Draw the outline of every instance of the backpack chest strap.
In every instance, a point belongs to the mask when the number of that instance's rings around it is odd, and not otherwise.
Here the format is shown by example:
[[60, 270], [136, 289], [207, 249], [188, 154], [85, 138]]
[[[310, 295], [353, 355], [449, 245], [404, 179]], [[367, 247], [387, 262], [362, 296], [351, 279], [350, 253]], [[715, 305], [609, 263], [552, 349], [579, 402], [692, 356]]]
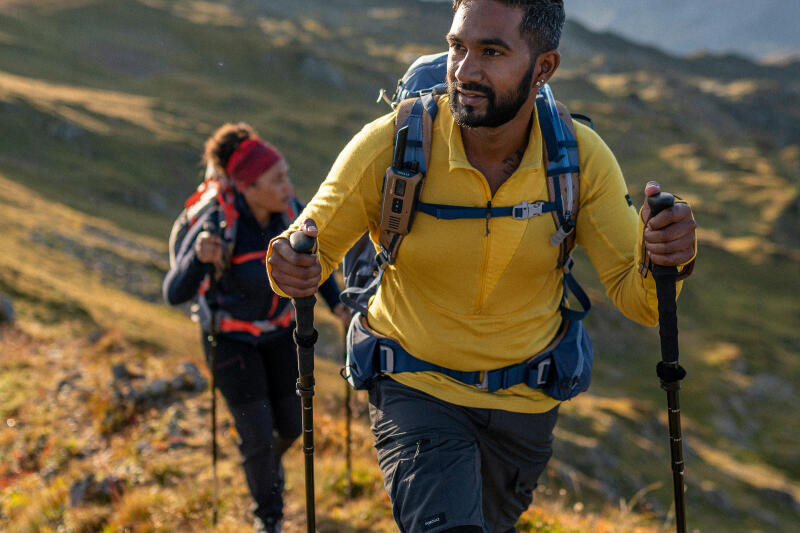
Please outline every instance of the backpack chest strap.
[[486, 207], [474, 207], [418, 202], [417, 210], [441, 220], [472, 219], [485, 219], [499, 217], [511, 217], [516, 220], [524, 220], [538, 216], [554, 211], [557, 207], [554, 202], [548, 202], [538, 201], [530, 203], [524, 201], [514, 206], [492, 207], [490, 202]]

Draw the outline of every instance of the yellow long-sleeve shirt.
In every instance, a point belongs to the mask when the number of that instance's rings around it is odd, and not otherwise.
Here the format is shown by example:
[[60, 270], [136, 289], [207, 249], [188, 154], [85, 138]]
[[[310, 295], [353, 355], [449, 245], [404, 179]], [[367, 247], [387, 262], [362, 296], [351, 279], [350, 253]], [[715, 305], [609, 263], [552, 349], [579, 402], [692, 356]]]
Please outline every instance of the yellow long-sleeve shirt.
[[[412, 229], [400, 246], [395, 264], [387, 268], [378, 292], [369, 306], [369, 324], [376, 332], [396, 339], [410, 354], [435, 364], [463, 371], [488, 370], [522, 362], [545, 347], [557, 333], [561, 320], [562, 274], [556, 267], [559, 250], [548, 242], [556, 227], [550, 214], [523, 220], [501, 217], [486, 220], [438, 220], [418, 212]], [[628, 317], [647, 326], [657, 323], [657, 300], [652, 276], [643, 279], [638, 270], [643, 222], [626, 200], [627, 188], [614, 155], [596, 133], [576, 121], [580, 166], [580, 209], [577, 219], [577, 244], [584, 248], [614, 304]], [[315, 219], [319, 231], [318, 250], [323, 280], [335, 269], [354, 242], [369, 228], [373, 242], [378, 240], [383, 176], [392, 159], [395, 112], [367, 124], [342, 151], [320, 189], [283, 238], [307, 218]], [[492, 196], [487, 181], [467, 160], [460, 131], [449, 110], [447, 95], [442, 97], [433, 129], [431, 158], [421, 197], [423, 202], [467, 206], [510, 206], [525, 201], [548, 201], [541, 136], [536, 119], [520, 166]], [[522, 412], [545, 412], [559, 402], [523, 384], [490, 393], [433, 372], [392, 374], [393, 379], [454, 404]], [[272, 282], [275, 292], [283, 292]]]

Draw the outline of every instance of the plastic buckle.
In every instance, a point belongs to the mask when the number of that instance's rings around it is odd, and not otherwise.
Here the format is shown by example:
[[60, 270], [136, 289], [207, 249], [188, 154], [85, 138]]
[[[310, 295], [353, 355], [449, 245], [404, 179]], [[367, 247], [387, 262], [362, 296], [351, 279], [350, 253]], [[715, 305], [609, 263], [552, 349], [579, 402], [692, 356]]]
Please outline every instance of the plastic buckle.
[[478, 389], [482, 390], [486, 390], [488, 389], [489, 381], [489, 375], [488, 371], [482, 371], [482, 375], [481, 382], [475, 385]]
[[381, 355], [385, 362], [385, 370], [382, 372], [390, 373], [394, 373], [395, 357], [394, 351], [390, 346], [379, 345], [379, 350]]
[[543, 213], [543, 202], [540, 201], [532, 203], [524, 201], [512, 208], [512, 218], [516, 220], [523, 220], [542, 215]]

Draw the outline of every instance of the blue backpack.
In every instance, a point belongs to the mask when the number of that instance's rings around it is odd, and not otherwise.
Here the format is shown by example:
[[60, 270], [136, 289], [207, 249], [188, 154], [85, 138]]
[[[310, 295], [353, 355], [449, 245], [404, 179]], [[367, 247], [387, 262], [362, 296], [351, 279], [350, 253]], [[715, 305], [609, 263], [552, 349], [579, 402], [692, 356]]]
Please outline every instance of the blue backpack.
[[[547, 171], [548, 199], [529, 203], [523, 199], [518, 205], [477, 207], [424, 203], [407, 191], [414, 186], [418, 192], [424, 179], [430, 154], [432, 124], [438, 109], [438, 99], [446, 90], [445, 84], [447, 52], [419, 57], [399, 81], [392, 100], [382, 90], [380, 97], [397, 110], [394, 159], [384, 179], [380, 236], [377, 251], [367, 232], [346, 255], [343, 264], [345, 288], [341, 296], [343, 302], [357, 312], [348, 334], [348, 359], [342, 374], [356, 389], [367, 388], [375, 376], [388, 372], [437, 371], [491, 392], [511, 386], [511, 382], [525, 382], [557, 399], [568, 399], [588, 388], [592, 362], [591, 344], [580, 322], [590, 310], [590, 300], [571, 273], [580, 190], [578, 152], [572, 117], [592, 121], [583, 115], [570, 115], [565, 106], [556, 101], [548, 84], [538, 90], [536, 103]], [[509, 216], [520, 221], [551, 213], [556, 226], [549, 243], [560, 248], [558, 263], [554, 267], [563, 271], [563, 292], [560, 310], [564, 320], [562, 331], [549, 347], [530, 362], [492, 371], [464, 373], [431, 365], [408, 354], [396, 343], [378, 341], [364, 326], [360, 315], [366, 316], [370, 299], [375, 295], [387, 265], [393, 264], [404, 236], [410, 231], [415, 214], [420, 213], [440, 219], [480, 219]], [[573, 294], [582, 307], [581, 311], [567, 307], [567, 291]], [[408, 216], [402, 219], [392, 216], [402, 211]], [[396, 194], [398, 187], [407, 194], [402, 198]]]

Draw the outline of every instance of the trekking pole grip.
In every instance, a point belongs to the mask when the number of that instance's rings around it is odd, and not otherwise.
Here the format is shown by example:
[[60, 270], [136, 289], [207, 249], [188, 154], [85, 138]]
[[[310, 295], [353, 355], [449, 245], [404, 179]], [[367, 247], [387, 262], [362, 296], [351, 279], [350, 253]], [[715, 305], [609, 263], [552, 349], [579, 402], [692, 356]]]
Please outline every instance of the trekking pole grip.
[[[658, 304], [660, 337], [661, 337], [662, 359], [666, 364], [677, 365], [678, 357], [678, 341], [676, 294], [676, 280], [678, 276], [678, 267], [652, 264], [652, 272], [656, 285]], [[666, 192], [661, 192], [646, 198], [651, 210], [651, 218], [668, 208], [674, 205], [675, 199], [674, 195]]]
[[[296, 311], [296, 326], [295, 339], [298, 344], [298, 368], [300, 377], [311, 375], [314, 368], [313, 353], [313, 346], [316, 341], [317, 334], [314, 328], [314, 306], [316, 302], [316, 296], [310, 296], [293, 298], [292, 301]], [[301, 231], [296, 231], [290, 235], [289, 240], [292, 249], [298, 253], [309, 254], [313, 252], [316, 243], [316, 239], [307, 235]]]
[[[656, 216], [663, 210], [673, 206], [676, 198], [671, 193], [665, 192], [660, 192], [657, 194], [646, 197], [651, 213], [651, 218]], [[653, 264], [653, 276], [668, 276], [673, 275], [677, 277], [678, 274], [677, 267]]]
[[[297, 348], [298, 369], [297, 392], [301, 399], [302, 409], [303, 444], [305, 462], [306, 520], [308, 533], [314, 533], [316, 529], [315, 520], [314, 476], [313, 454], [314, 450], [313, 423], [314, 367], [314, 345], [317, 339], [317, 332], [314, 328], [314, 307], [316, 300], [315, 295], [293, 298], [292, 302], [296, 312], [296, 328], [294, 332], [294, 338]], [[301, 230], [291, 234], [289, 238], [290, 244], [295, 252], [309, 254], [313, 252], [316, 243], [314, 238], [306, 235]]]
[[312, 253], [316, 242], [315, 238], [307, 235], [301, 231], [295, 231], [290, 235], [289, 240], [292, 249], [299, 253], [309, 254]]
[[651, 217], [658, 215], [661, 211], [674, 205], [675, 196], [667, 192], [660, 192], [657, 194], [646, 197], [651, 210]]

